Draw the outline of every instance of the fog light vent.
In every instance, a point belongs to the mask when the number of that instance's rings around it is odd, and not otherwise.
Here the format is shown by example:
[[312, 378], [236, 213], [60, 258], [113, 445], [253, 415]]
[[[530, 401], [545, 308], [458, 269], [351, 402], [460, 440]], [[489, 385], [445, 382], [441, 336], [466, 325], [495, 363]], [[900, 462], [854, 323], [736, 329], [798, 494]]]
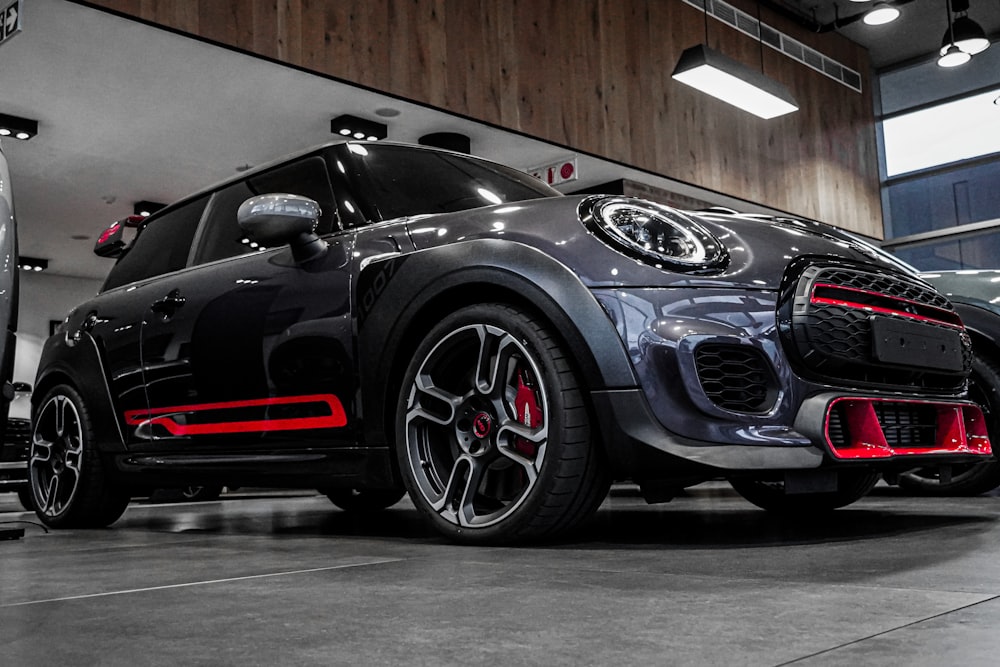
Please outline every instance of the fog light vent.
[[760, 351], [749, 346], [706, 343], [698, 347], [695, 352], [695, 363], [700, 383], [705, 394], [718, 407], [733, 412], [755, 414], [767, 412], [773, 405], [777, 393], [769, 363]]

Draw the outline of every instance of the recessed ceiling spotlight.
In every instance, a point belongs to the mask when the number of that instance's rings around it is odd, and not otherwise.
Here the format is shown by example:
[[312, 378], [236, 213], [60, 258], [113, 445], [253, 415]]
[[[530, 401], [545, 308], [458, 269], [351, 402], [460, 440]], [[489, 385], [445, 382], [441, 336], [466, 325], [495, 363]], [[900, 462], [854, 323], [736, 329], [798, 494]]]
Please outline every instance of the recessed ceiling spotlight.
[[394, 108], [387, 107], [383, 107], [375, 110], [375, 114], [381, 117], [387, 118], [391, 118], [399, 116], [401, 112]]
[[18, 260], [18, 265], [22, 271], [40, 272], [48, 268], [49, 262], [47, 259], [29, 257], [21, 255]]
[[17, 139], [22, 140], [27, 140], [37, 135], [38, 131], [38, 121], [5, 114], [0, 114], [0, 136], [12, 136]]
[[375, 141], [387, 138], [387, 125], [351, 115], [342, 115], [331, 119], [331, 132], [342, 136]]

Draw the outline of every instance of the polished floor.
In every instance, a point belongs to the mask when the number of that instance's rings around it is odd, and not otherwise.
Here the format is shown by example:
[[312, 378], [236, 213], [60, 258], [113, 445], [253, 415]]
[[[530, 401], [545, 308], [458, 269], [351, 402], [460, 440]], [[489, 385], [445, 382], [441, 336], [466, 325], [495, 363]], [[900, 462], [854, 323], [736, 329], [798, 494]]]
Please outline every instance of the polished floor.
[[628, 488], [616, 488], [588, 529], [571, 542], [532, 548], [471, 548], [449, 544], [426, 529], [407, 500], [373, 520], [360, 520], [333, 507], [324, 496], [306, 492], [235, 493], [205, 504], [134, 504], [110, 530], [46, 532], [30, 522], [12, 494], [0, 494], [0, 525], [25, 527], [22, 539], [0, 542], [0, 665], [948, 665], [1000, 665], [1000, 497], [934, 500], [909, 498], [881, 486], [869, 497], [814, 524], [788, 523], [754, 509], [722, 484], [710, 484], [666, 505], [648, 506]]

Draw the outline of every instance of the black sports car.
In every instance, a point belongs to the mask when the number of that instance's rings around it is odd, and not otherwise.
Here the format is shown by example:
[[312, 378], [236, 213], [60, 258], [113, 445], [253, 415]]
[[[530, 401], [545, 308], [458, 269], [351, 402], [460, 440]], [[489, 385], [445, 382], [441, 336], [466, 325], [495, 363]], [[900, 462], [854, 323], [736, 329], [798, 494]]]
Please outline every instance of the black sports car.
[[[203, 484], [313, 486], [346, 509], [367, 510], [390, 506], [408, 491], [416, 507], [446, 536], [469, 542], [533, 540], [575, 527], [597, 508], [613, 480], [634, 480], [652, 502], [708, 479], [728, 479], [748, 500], [768, 509], [809, 512], [845, 505], [865, 495], [882, 471], [983, 460], [991, 451], [980, 408], [963, 397], [971, 360], [970, 339], [949, 300], [863, 244], [788, 220], [769, 223], [725, 212], [690, 213], [623, 196], [564, 196], [517, 170], [464, 155], [414, 146], [349, 141], [328, 145], [267, 165], [190, 196], [141, 221], [117, 224], [101, 235], [96, 252], [119, 257], [99, 295], [75, 309], [45, 346], [37, 376], [29, 473], [39, 516], [51, 526], [108, 525], [120, 516], [135, 488]], [[139, 227], [130, 245], [122, 237], [129, 223]]]

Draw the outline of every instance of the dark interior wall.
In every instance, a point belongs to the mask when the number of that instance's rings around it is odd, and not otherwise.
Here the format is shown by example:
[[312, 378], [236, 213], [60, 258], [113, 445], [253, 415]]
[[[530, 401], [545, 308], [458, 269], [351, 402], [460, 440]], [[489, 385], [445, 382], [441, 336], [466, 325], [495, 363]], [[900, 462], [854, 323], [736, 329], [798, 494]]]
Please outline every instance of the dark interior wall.
[[868, 57], [865, 50], [835, 34], [815, 35], [744, 0], [729, 1], [827, 55], [862, 73], [863, 93], [857, 93], [719, 22], [709, 21], [708, 44], [786, 84], [800, 103], [800, 112], [765, 122], [674, 82], [669, 76], [682, 50], [706, 40], [704, 14], [677, 0], [97, 0], [90, 3], [208, 39], [514, 130], [788, 212], [826, 221], [875, 237], [883, 236]]

